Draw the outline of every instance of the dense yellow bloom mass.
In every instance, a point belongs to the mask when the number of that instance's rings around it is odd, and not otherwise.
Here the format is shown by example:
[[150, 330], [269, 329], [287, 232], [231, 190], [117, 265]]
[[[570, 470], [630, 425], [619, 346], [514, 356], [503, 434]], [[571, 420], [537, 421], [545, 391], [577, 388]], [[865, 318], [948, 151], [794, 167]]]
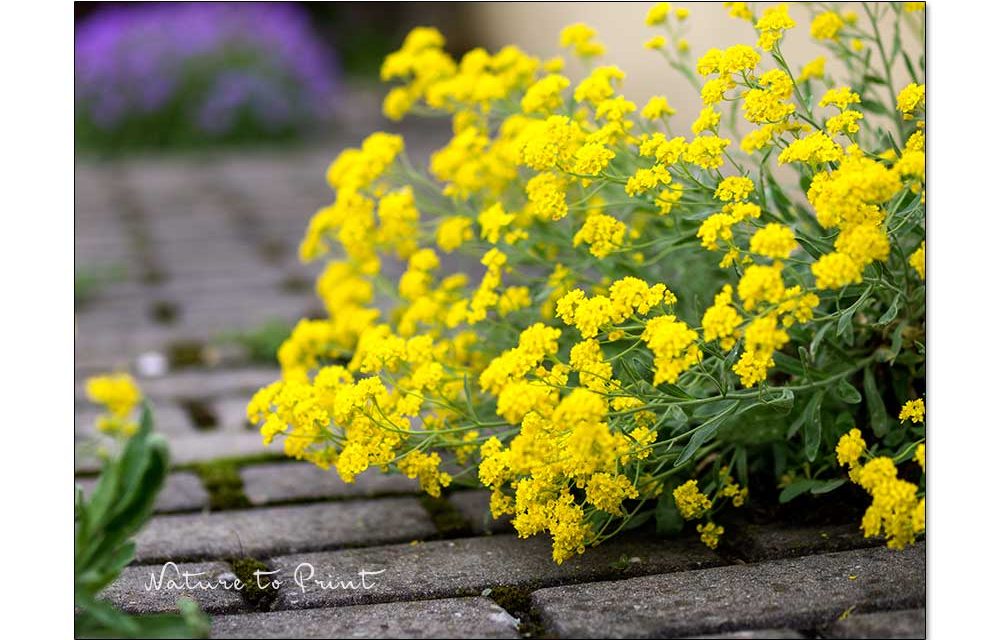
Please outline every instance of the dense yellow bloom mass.
[[[513, 46], [450, 56], [441, 33], [427, 26], [414, 29], [380, 69], [389, 87], [382, 108], [390, 119], [431, 112], [451, 123], [451, 137], [426, 158], [414, 158], [399, 135], [378, 131], [338, 155], [326, 170], [332, 201], [314, 214], [299, 249], [302, 260], [324, 260], [315, 288], [327, 314], [300, 321], [278, 351], [281, 379], [255, 393], [247, 412], [266, 442], [352, 481], [369, 467], [398, 471], [436, 497], [450, 486], [486, 486], [494, 516], [510, 515], [518, 536], [549, 535], [556, 563], [602, 542], [637, 514], [664, 518], [663, 494], [711, 548], [722, 538], [716, 512], [746, 504], [747, 469], [773, 469], [785, 487], [799, 477], [825, 482], [846, 473], [873, 498], [862, 529], [896, 548], [914, 541], [924, 528], [924, 486], [915, 473], [924, 466], [924, 404], [907, 403], [885, 443], [879, 425], [868, 425], [872, 382], [880, 396], [920, 397], [924, 388], [924, 202], [926, 160], [922, 55], [911, 55], [910, 81], [885, 77], [880, 64], [858, 65], [866, 52], [894, 46], [849, 10], [807, 7], [810, 34], [826, 54], [810, 61], [787, 59], [781, 39], [795, 24], [786, 5], [726, 4], [732, 16], [753, 23], [757, 38], [687, 54], [687, 11], [658, 2], [647, 13], [656, 36], [647, 44], [695, 84], [703, 109], [691, 121], [677, 122], [673, 79], [641, 108], [625, 97], [626, 75], [619, 67], [593, 60], [605, 52], [594, 28], [579, 22], [552, 36], [588, 69], [581, 78], [562, 57], [543, 60]], [[819, 452], [805, 421], [819, 417], [827, 435], [846, 413], [857, 422], [832, 451]], [[867, 402], [852, 403], [841, 386], [865, 383]], [[101, 395], [132, 409], [126, 388]], [[765, 464], [753, 457], [761, 450], [783, 452]], [[914, 80], [895, 97], [885, 89]]]

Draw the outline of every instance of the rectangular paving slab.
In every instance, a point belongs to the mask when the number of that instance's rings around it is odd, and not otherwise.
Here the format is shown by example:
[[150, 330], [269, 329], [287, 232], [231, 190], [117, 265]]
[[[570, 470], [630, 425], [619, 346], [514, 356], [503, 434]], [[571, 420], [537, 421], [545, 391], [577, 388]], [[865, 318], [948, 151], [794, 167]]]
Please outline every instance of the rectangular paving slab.
[[276, 462], [245, 467], [241, 471], [245, 494], [253, 505], [263, 505], [272, 503], [313, 499], [370, 497], [391, 494], [416, 494], [419, 490], [417, 482], [398, 474], [386, 474], [377, 469], [371, 469], [359, 475], [352, 484], [345, 483], [333, 469], [324, 470], [310, 463]]
[[731, 530], [728, 526], [726, 535], [723, 540], [724, 545], [737, 555], [751, 562], [833, 552], [884, 545], [885, 541], [876, 537], [865, 539], [862, 534], [857, 523], [851, 524], [824, 526], [762, 525], [749, 525]]
[[876, 548], [654, 576], [611, 582], [565, 586], [535, 591], [530, 600], [548, 632], [567, 637], [648, 637], [683, 636], [760, 628], [810, 629], [833, 622], [848, 609], [859, 612], [923, 606], [925, 599], [925, 547], [923, 543], [903, 551]]
[[[155, 501], [154, 507], [155, 513], [167, 513], [202, 510], [209, 505], [209, 497], [200, 480], [195, 474], [188, 472], [175, 472], [168, 475]], [[75, 481], [84, 491], [85, 495], [90, 495], [97, 483], [97, 478], [80, 478]]]
[[258, 558], [275, 555], [337, 548], [347, 546], [378, 544], [426, 538], [435, 535], [436, 529], [424, 509], [415, 498], [389, 498], [372, 501], [328, 503], [229, 511], [207, 514], [190, 514], [155, 516], [136, 537], [136, 563], [176, 562], [248, 556]]
[[212, 613], [231, 612], [243, 609], [243, 600], [238, 590], [222, 588], [222, 581], [231, 586], [235, 577], [227, 564], [219, 562], [210, 563], [176, 564], [126, 567], [118, 578], [102, 592], [101, 598], [130, 614], [147, 614], [177, 611], [177, 599], [187, 597], [196, 601], [203, 610]]
[[[529, 590], [549, 585], [687, 570], [720, 564], [722, 560], [703, 545], [689, 541], [625, 537], [588, 550], [584, 555], [558, 565], [552, 560], [549, 538], [539, 536], [523, 540], [509, 534], [488, 537], [460, 539], [296, 555], [272, 558], [268, 563], [285, 580], [279, 591], [276, 608], [307, 608], [462, 595], [480, 595], [486, 588], [500, 592], [522, 591], [526, 597]], [[346, 588], [322, 589], [315, 581], [359, 580], [361, 572], [380, 572], [367, 579], [376, 586], [363, 590]]]
[[213, 618], [211, 638], [375, 638], [518, 638], [517, 620], [500, 607], [486, 598], [472, 597], [291, 611], [284, 611], [218, 616]]
[[926, 612], [924, 608], [894, 611], [886, 611], [858, 614], [853, 613], [827, 627], [820, 629], [820, 637], [831, 638], [926, 638]]

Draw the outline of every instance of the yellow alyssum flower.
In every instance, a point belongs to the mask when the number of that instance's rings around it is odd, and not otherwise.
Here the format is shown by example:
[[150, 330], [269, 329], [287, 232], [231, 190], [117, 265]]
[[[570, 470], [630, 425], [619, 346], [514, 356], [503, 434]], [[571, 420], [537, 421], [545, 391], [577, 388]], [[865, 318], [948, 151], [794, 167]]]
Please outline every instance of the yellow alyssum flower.
[[765, 51], [771, 51], [783, 36], [783, 32], [796, 26], [796, 22], [789, 16], [787, 6], [784, 4], [767, 8], [754, 26], [759, 32], [758, 46]]
[[593, 28], [583, 23], [575, 23], [564, 28], [560, 34], [560, 46], [564, 48], [572, 48], [575, 54], [580, 57], [585, 59], [605, 54], [605, 46], [594, 39], [597, 35], [597, 31]]
[[608, 148], [603, 144], [591, 142], [584, 145], [574, 154], [573, 173], [589, 176], [597, 176], [606, 168], [609, 163], [615, 156], [615, 152]]
[[674, 489], [673, 496], [677, 507], [680, 513], [685, 520], [691, 520], [701, 518], [712, 506], [711, 500], [699, 490], [698, 485], [696, 480], [690, 480]]
[[86, 380], [85, 391], [89, 400], [104, 407], [106, 412], [97, 418], [95, 425], [98, 430], [106, 434], [126, 437], [131, 435], [137, 430], [138, 424], [129, 418], [142, 399], [142, 393], [132, 376], [126, 373], [92, 376]]
[[824, 133], [817, 131], [805, 137], [794, 141], [779, 155], [778, 162], [782, 164], [797, 162], [814, 165], [841, 160], [844, 152], [842, 148], [832, 139]]
[[446, 253], [450, 253], [458, 248], [463, 244], [473, 238], [472, 224], [472, 220], [464, 216], [453, 216], [442, 219], [436, 232], [436, 243], [439, 248]]
[[499, 240], [501, 231], [515, 220], [516, 215], [505, 212], [500, 203], [496, 203], [480, 213], [477, 220], [481, 230], [480, 237], [490, 243], [495, 245]]
[[779, 259], [787, 259], [796, 246], [796, 242], [793, 230], [787, 226], [777, 223], [770, 223], [755, 232], [750, 241], [750, 248], [753, 253], [764, 256]]
[[923, 399], [918, 399], [907, 401], [901, 409], [898, 418], [902, 423], [909, 419], [914, 423], [920, 423], [924, 422], [925, 412], [925, 407]]
[[641, 111], [641, 116], [649, 120], [657, 119], [662, 117], [674, 115], [676, 111], [668, 102], [667, 98], [663, 96], [659, 96], [655, 95], [650, 98]]
[[652, 50], [660, 50], [668, 43], [665, 37], [661, 35], [657, 35], [648, 39], [644, 43], [644, 48]]
[[856, 260], [845, 254], [838, 252], [834, 252], [822, 256], [816, 262], [811, 265], [811, 270], [816, 280], [816, 284], [819, 289], [839, 289], [849, 284], [856, 284], [862, 282], [862, 267]]
[[637, 498], [640, 494], [628, 476], [622, 475], [614, 475], [603, 472], [599, 472], [592, 475], [587, 482], [586, 493], [586, 501], [602, 511], [610, 514], [619, 516], [624, 515], [621, 506], [622, 500]]
[[845, 23], [841, 16], [836, 11], [827, 11], [817, 15], [812, 21], [810, 31], [812, 37], [819, 40], [835, 40]]
[[683, 154], [684, 159], [705, 169], [717, 169], [723, 165], [723, 153], [731, 141], [714, 135], [695, 137], [686, 147]]
[[860, 131], [860, 127], [858, 123], [863, 117], [862, 112], [854, 110], [847, 110], [826, 120], [825, 124], [825, 128], [828, 134], [833, 137], [839, 134], [854, 135]]
[[923, 472], [925, 471], [925, 443], [921, 443], [917, 445], [915, 450], [914, 461], [918, 462]]
[[442, 488], [450, 485], [452, 480], [451, 475], [439, 469], [441, 459], [438, 453], [432, 453], [428, 454], [414, 450], [398, 461], [397, 466], [401, 472], [409, 478], [418, 480], [422, 490], [434, 497], [440, 497]]
[[568, 206], [566, 200], [566, 186], [564, 180], [559, 176], [553, 173], [541, 173], [530, 179], [525, 186], [526, 195], [529, 205], [529, 212], [543, 218], [555, 221], [564, 218], [568, 212]]
[[818, 103], [820, 107], [829, 106], [835, 106], [842, 110], [846, 109], [850, 104], [857, 104], [861, 102], [859, 94], [851, 90], [849, 87], [842, 86], [834, 88], [828, 90]]
[[654, 386], [663, 382], [676, 383], [681, 374], [696, 364], [701, 360], [702, 354], [696, 343], [698, 335], [682, 321], [678, 320], [674, 315], [657, 316], [648, 321], [640, 338], [654, 355]]
[[729, 10], [728, 12], [729, 16], [738, 19], [751, 21], [753, 17], [747, 2], [723, 2], [723, 6]]
[[666, 2], [658, 2], [649, 9], [646, 15], [645, 22], [647, 26], [653, 26], [663, 24], [667, 18], [671, 10], [670, 4]]
[[737, 290], [745, 311], [750, 311], [761, 304], [775, 304], [781, 301], [785, 292], [782, 274], [783, 265], [779, 262], [772, 265], [753, 265], [748, 267], [738, 284]]
[[549, 114], [560, 108], [563, 104], [562, 91], [569, 87], [571, 81], [563, 75], [551, 74], [540, 79], [527, 89], [521, 101], [521, 106], [524, 113], [534, 113]]
[[839, 440], [836, 447], [836, 452], [838, 464], [844, 466], [846, 465], [853, 469], [859, 464], [859, 460], [865, 452], [866, 448], [866, 444], [861, 435], [861, 431], [857, 428], [853, 428], [847, 433], [842, 435]]
[[702, 317], [703, 339], [707, 342], [714, 340], [719, 340], [721, 346], [725, 349], [729, 349], [734, 346], [738, 328], [742, 324], [742, 319], [736, 308], [732, 305], [733, 289], [731, 285], [727, 284], [722, 289], [714, 298], [714, 304], [707, 309]]
[[925, 241], [922, 241], [918, 249], [911, 254], [908, 260], [909, 265], [917, 272], [923, 281], [925, 278]]
[[719, 182], [714, 193], [715, 198], [724, 202], [739, 201], [745, 200], [754, 190], [754, 183], [749, 178], [742, 176], [731, 176], [723, 179]]
[[925, 84], [910, 83], [900, 91], [897, 97], [897, 102], [896, 109], [901, 112], [905, 120], [912, 119], [914, 112], [923, 109], [925, 104]]
[[710, 522], [696, 525], [696, 529], [700, 534], [700, 539], [709, 549], [716, 549], [721, 538], [725, 530], [723, 526]]
[[798, 82], [802, 82], [811, 79], [823, 79], [825, 72], [825, 68], [826, 60], [824, 56], [819, 56], [802, 67], [800, 75], [797, 79]]
[[621, 248], [626, 231], [626, 225], [612, 216], [599, 213], [594, 213], [588, 216], [580, 230], [573, 236], [573, 246], [584, 244], [589, 245], [589, 252], [597, 258], [604, 258], [617, 249]]

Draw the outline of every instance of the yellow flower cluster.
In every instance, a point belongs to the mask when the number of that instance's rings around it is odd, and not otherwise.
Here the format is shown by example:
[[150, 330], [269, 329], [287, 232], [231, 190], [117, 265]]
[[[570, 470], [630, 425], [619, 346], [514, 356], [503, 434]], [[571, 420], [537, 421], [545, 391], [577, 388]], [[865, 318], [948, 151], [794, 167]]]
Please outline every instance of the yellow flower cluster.
[[[918, 486], [898, 477], [898, 470], [893, 459], [885, 456], [871, 456], [864, 464], [860, 460], [867, 453], [866, 444], [858, 429], [854, 428], [839, 440], [836, 451], [839, 465], [848, 466], [851, 480], [863, 488], [872, 498], [872, 502], [863, 517], [861, 527], [866, 538], [883, 534], [887, 540], [887, 546], [892, 549], [901, 549], [914, 542], [916, 537], [925, 531], [925, 500]], [[916, 448], [914, 458], [924, 474], [925, 444], [920, 442]]]
[[[283, 377], [256, 394], [247, 410], [267, 443], [282, 440], [286, 454], [335, 470], [347, 482], [371, 466], [401, 472], [436, 497], [456, 483], [488, 486], [494, 516], [509, 514], [520, 537], [548, 533], [558, 563], [611, 536], [613, 519], [628, 520], [672, 487], [678, 514], [695, 521], [704, 544], [715, 548], [724, 531], [711, 517], [718, 508], [743, 505], [749, 494], [725, 470], [750, 453], [741, 438], [702, 437], [701, 423], [746, 418], [749, 432], [759, 428], [744, 410], [768, 404], [769, 420], [798, 419], [814, 391], [873, 366], [890, 367], [901, 350], [910, 364], [923, 359], [925, 126], [923, 84], [908, 85], [898, 96], [875, 97], [871, 87], [898, 86], [848, 65], [849, 79], [835, 85], [823, 57], [791, 66], [781, 54], [782, 38], [797, 25], [783, 4], [756, 14], [747, 3], [727, 3], [731, 15], [754, 24], [758, 42], [711, 49], [693, 61], [679, 35], [689, 11], [658, 2], [647, 13], [646, 23], [661, 30], [652, 46], [697, 87], [704, 108], [694, 122], [678, 127], [668, 95], [653, 96], [641, 109], [623, 94], [624, 71], [599, 59], [605, 51], [594, 28], [578, 22], [559, 33], [559, 45], [586, 61], [586, 76], [565, 72], [563, 59], [542, 60], [513, 47], [471, 50], [457, 61], [447, 53], [443, 36], [432, 27], [415, 28], [381, 66], [382, 80], [394, 83], [382, 107], [390, 119], [431, 111], [451, 118], [451, 138], [427, 158], [426, 171], [415, 169], [400, 136], [378, 131], [339, 155], [326, 170], [334, 201], [314, 214], [299, 249], [303, 260], [327, 259], [315, 286], [328, 317], [300, 321], [277, 353]], [[867, 468], [873, 462], [858, 430], [838, 444], [837, 458], [874, 498], [866, 528], [903, 544], [919, 532], [911, 493]], [[848, 11], [824, 10], [811, 18], [810, 34], [843, 62], [862, 27]], [[796, 428], [787, 440], [769, 440], [797, 462]], [[914, 420], [919, 410], [910, 404], [900, 418]], [[876, 129], [888, 119], [897, 131]], [[923, 467], [924, 448], [913, 452]]]
[[133, 418], [133, 413], [142, 399], [142, 394], [134, 379], [127, 373], [92, 376], [86, 380], [85, 389], [88, 399], [92, 402], [102, 406], [105, 410], [96, 420], [95, 427], [101, 432], [112, 436], [125, 437], [131, 436], [138, 428], [138, 424]]

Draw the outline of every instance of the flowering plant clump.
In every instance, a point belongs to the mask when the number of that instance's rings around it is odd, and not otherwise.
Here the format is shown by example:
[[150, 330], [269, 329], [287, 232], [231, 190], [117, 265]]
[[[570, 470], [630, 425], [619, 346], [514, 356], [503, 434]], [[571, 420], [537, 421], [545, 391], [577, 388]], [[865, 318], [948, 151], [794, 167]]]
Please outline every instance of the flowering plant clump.
[[[404, 473], [434, 497], [454, 484], [487, 486], [494, 516], [509, 514], [520, 537], [549, 533], [557, 563], [652, 517], [662, 532], [679, 531], [688, 520], [711, 548], [726, 534], [717, 514], [748, 502], [753, 480], [783, 487], [780, 500], [830, 491], [851, 479], [873, 498], [862, 527], [866, 536], [885, 534], [891, 547], [903, 546], [923, 531], [925, 325], [923, 60], [887, 44], [878, 24], [916, 21], [901, 4], [869, 6], [866, 17], [826, 10], [813, 17], [810, 33], [848, 69], [843, 81], [828, 77], [822, 57], [794, 68], [781, 52], [784, 33], [798, 24], [783, 4], [756, 14], [744, 3], [729, 3], [732, 15], [750, 22], [757, 40], [705, 52], [695, 61], [682, 37], [689, 14], [660, 2], [650, 10], [646, 23], [664, 32], [650, 44], [695, 83], [705, 107], [692, 125], [677, 124], [668, 96], [656, 96], [640, 107], [620, 94], [624, 71], [598, 61], [604, 50], [594, 29], [579, 23], [563, 30], [560, 43], [591, 66], [578, 83], [563, 75], [563, 59], [539, 60], [510, 45], [493, 54], [476, 48], [456, 62], [443, 51], [443, 37], [433, 28], [416, 28], [382, 66], [382, 79], [396, 83], [383, 102], [388, 118], [427, 112], [451, 115], [454, 137], [421, 169], [410, 162], [400, 136], [376, 132], [332, 162], [326, 176], [337, 197], [313, 217], [300, 248], [303, 260], [330, 259], [315, 286], [330, 317], [300, 322], [278, 353], [283, 377], [257, 393], [247, 409], [268, 443], [281, 437], [287, 455], [335, 469], [346, 482], [372, 466]], [[482, 267], [448, 271], [442, 256], [470, 254]], [[889, 72], [901, 58], [910, 75], [905, 86]], [[385, 265], [403, 261], [403, 276], [388, 278]], [[901, 407], [906, 426], [888, 418]]]
[[205, 140], [232, 140], [291, 135], [328, 114], [336, 91], [336, 72], [331, 53], [311, 30], [307, 16], [293, 5], [274, 3], [194, 3], [114, 6], [98, 10], [78, 25], [75, 40], [77, 135], [81, 145], [112, 149], [124, 146], [190, 144]]

